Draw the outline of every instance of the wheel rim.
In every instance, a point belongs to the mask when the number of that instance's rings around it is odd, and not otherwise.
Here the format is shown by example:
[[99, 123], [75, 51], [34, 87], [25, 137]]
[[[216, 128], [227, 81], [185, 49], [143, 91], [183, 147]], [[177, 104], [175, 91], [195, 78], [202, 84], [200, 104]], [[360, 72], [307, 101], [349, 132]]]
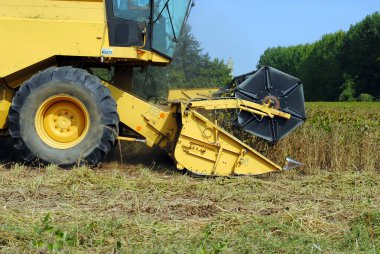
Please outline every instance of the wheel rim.
[[35, 124], [37, 132], [42, 141], [52, 147], [58, 149], [68, 149], [74, 147], [82, 141], [88, 132], [90, 120], [89, 119], [89, 114], [85, 106], [77, 99], [69, 95], [57, 95], [49, 98], [43, 102], [37, 111], [36, 115]]

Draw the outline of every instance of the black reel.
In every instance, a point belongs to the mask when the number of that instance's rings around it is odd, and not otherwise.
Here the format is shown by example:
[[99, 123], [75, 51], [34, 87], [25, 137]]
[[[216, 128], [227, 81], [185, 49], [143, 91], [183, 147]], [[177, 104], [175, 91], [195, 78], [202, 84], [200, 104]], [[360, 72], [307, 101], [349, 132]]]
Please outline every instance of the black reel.
[[254, 73], [235, 88], [235, 98], [251, 101], [262, 105], [266, 104], [273, 108], [280, 110], [291, 115], [291, 119], [286, 119], [279, 117], [270, 118], [266, 117], [262, 118], [249, 112], [241, 111], [238, 116], [237, 122], [241, 129], [272, 142], [278, 141], [304, 122], [306, 118], [303, 87], [302, 82], [296, 78], [271, 67], [264, 67]]

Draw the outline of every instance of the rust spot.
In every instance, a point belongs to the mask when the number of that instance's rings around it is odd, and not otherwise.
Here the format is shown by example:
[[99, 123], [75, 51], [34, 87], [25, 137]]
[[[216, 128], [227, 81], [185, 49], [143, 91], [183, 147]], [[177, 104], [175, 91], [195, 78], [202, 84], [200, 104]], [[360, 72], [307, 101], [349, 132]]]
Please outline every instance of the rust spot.
[[142, 130], [142, 126], [137, 126], [136, 129], [136, 131], [140, 132]]
[[167, 116], [166, 115], [165, 113], [160, 113], [160, 118], [163, 119]]

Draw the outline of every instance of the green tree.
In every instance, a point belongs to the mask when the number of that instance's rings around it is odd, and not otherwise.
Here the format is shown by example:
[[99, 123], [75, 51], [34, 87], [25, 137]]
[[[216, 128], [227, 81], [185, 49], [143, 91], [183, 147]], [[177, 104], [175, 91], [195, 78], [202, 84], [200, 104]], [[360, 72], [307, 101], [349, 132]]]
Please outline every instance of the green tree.
[[302, 73], [300, 68], [302, 64], [305, 59], [310, 53], [314, 45], [307, 44], [305, 45], [299, 45], [287, 47], [282, 47], [268, 48], [260, 58], [259, 62], [257, 66], [259, 69], [263, 66], [270, 66], [285, 72], [291, 75], [299, 77]]
[[344, 78], [345, 80], [342, 86], [341, 87], [342, 92], [341, 93], [339, 96], [339, 101], [345, 101], [350, 102], [355, 101], [355, 91], [354, 86], [355, 88], [355, 84], [354, 77], [353, 79], [350, 75], [344, 74]]
[[378, 61], [380, 54], [380, 13], [377, 12], [368, 16], [362, 21], [355, 25], [352, 25], [347, 33], [344, 43], [344, 54], [343, 65], [344, 67], [343, 72], [351, 74], [353, 76], [358, 76], [357, 85], [357, 93], [367, 93], [380, 97], [380, 61]]
[[227, 66], [221, 59], [212, 59], [207, 53], [203, 53], [200, 43], [191, 33], [191, 28], [189, 25], [185, 25], [178, 43], [172, 65], [168, 67], [170, 73], [175, 72], [182, 72], [184, 75], [184, 79], [180, 82], [174, 82], [170, 84], [170, 87], [204, 87], [216, 85], [217, 86], [221, 86], [228, 82], [232, 78], [230, 75], [230, 71]]
[[374, 96], [371, 95], [366, 93], [363, 93], [359, 95], [357, 99], [357, 101], [364, 102], [373, 102], [374, 100]]
[[341, 63], [343, 44], [345, 37], [343, 30], [335, 33], [326, 35], [320, 40], [315, 43], [312, 49], [301, 64], [300, 71], [300, 76], [304, 83], [306, 99], [313, 101], [323, 100], [326, 101], [335, 101], [338, 99], [340, 90], [339, 84], [342, 84], [344, 81], [342, 73], [342, 67]]
[[218, 59], [212, 59], [207, 53], [203, 53], [200, 43], [193, 35], [191, 32], [191, 28], [189, 25], [185, 25], [176, 48], [172, 63], [166, 67], [153, 67], [149, 68], [148, 74], [135, 72], [135, 79], [134, 81], [137, 94], [144, 97], [155, 95], [161, 97], [165, 97], [169, 88], [174, 88], [208, 87], [221, 87], [231, 80], [230, 70], [222, 60]]
[[[357, 94], [367, 94], [380, 98], [380, 13], [377, 12], [366, 17], [363, 21], [351, 26], [348, 32], [340, 31], [330, 34], [325, 35], [317, 42], [310, 44], [285, 47], [268, 48], [261, 57], [258, 66], [269, 65], [299, 78], [303, 81], [306, 100], [317, 101], [335, 101], [339, 99], [342, 92], [346, 95], [354, 89]], [[342, 90], [339, 84], [346, 83], [344, 72], [353, 77], [357, 77], [355, 80], [355, 88], [346, 87]]]

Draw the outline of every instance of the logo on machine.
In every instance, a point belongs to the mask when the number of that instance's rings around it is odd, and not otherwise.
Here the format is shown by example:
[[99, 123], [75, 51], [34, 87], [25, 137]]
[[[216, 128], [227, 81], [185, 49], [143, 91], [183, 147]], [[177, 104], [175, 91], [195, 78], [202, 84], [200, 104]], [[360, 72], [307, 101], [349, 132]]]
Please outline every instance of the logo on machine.
[[102, 48], [102, 53], [101, 51], [102, 55], [112, 55], [113, 54], [113, 50], [108, 48]]

